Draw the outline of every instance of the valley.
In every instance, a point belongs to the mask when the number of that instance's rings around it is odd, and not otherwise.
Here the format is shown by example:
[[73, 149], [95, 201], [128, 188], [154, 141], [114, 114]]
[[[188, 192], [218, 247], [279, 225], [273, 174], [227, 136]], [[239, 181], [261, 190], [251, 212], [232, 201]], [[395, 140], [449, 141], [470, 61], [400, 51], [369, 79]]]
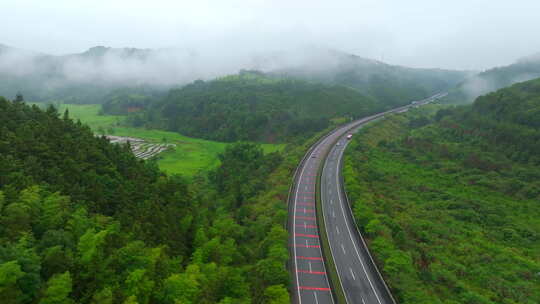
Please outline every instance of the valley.
[[[87, 105], [65, 104], [58, 104], [59, 113], [63, 113], [67, 109], [71, 118], [81, 120], [81, 122], [88, 125], [92, 130], [98, 134], [106, 134], [114, 136], [133, 137], [143, 139], [148, 144], [153, 146], [174, 145], [171, 149], [163, 150], [159, 155], [156, 161], [160, 169], [170, 174], [181, 174], [185, 176], [191, 177], [201, 172], [203, 172], [216, 168], [219, 164], [218, 155], [224, 151], [227, 144], [222, 142], [213, 141], [183, 136], [175, 132], [129, 127], [121, 126], [126, 117], [121, 115], [99, 115], [101, 105], [95, 104]], [[279, 151], [285, 148], [285, 144], [261, 144], [263, 150], [267, 153]]]
[[[444, 298], [462, 302], [497, 303], [510, 296], [518, 303], [526, 299], [519, 295], [510, 295], [500, 285], [483, 283], [492, 280], [488, 274], [480, 282], [470, 273], [502, 272], [504, 284], [519, 276], [534, 278], [518, 288], [535, 299], [537, 259], [536, 220], [522, 213], [539, 214], [534, 202], [538, 197], [536, 143], [538, 81], [525, 82], [478, 98], [472, 106], [448, 107], [446, 93], [439, 93], [428, 99], [399, 101], [400, 107], [368, 117], [393, 105], [395, 101], [382, 102], [347, 88], [271, 77], [260, 73], [244, 72], [207, 82], [196, 82], [183, 89], [175, 89], [166, 97], [153, 97], [144, 104], [128, 90], [119, 93], [107, 104], [46, 104], [3, 101], [7, 120], [5, 139], [30, 131], [40, 150], [28, 150], [26, 141], [10, 147], [2, 162], [19, 159], [4, 171], [4, 188], [10, 208], [28, 192], [59, 204], [62, 199], [48, 197], [56, 189], [81, 206], [54, 205], [58, 210], [107, 215], [123, 227], [118, 235], [130, 234], [152, 246], [160, 230], [159, 244], [168, 244], [171, 255], [189, 255], [184, 272], [169, 271], [169, 277], [152, 277], [163, 284], [193, 271], [205, 271], [195, 282], [205, 282], [215, 267], [222, 267], [223, 273], [236, 272], [240, 286], [252, 285], [252, 294], [231, 292], [241, 304], [276, 296], [283, 303], [291, 301], [329, 303], [443, 303]], [[163, 196], [177, 195], [182, 204], [204, 205], [196, 221], [185, 213], [193, 207], [171, 206], [149, 218], [138, 204], [122, 211], [123, 205], [144, 200], [163, 209]], [[181, 219], [182, 229], [197, 230], [193, 240], [188, 232], [175, 238], [161, 223], [146, 232], [138, 226]], [[5, 217], [7, 239], [17, 240], [28, 229], [40, 238], [38, 225], [46, 225], [46, 218], [21, 230]], [[59, 168], [33, 172], [50, 151], [57, 151]], [[94, 227], [77, 237], [79, 244], [96, 232], [111, 234], [113, 228]], [[478, 261], [464, 256], [464, 250], [493, 260], [489, 266], [472, 265]], [[350, 142], [342, 137], [352, 125], [351, 119], [362, 126]], [[89, 171], [85, 173], [64, 157], [69, 150]], [[295, 209], [284, 204], [289, 189], [297, 189]], [[287, 272], [288, 248], [295, 258], [292, 282]], [[303, 170], [299, 178], [292, 175], [306, 150]], [[295, 114], [301, 121], [318, 120], [310, 129], [295, 122]], [[118, 194], [105, 189], [113, 179], [122, 192]], [[41, 136], [39, 131], [52, 120], [57, 126]], [[254, 252], [243, 247], [258, 243], [267, 249]], [[503, 151], [488, 149], [490, 141], [505, 145]], [[33, 116], [38, 125], [27, 120], [25, 129], [14, 123]], [[203, 111], [184, 119], [199, 119], [183, 125], [182, 114]], [[163, 291], [150, 295], [156, 301], [167, 301]], [[32, 178], [21, 182], [16, 176], [21, 169]], [[215, 225], [237, 229], [243, 233], [216, 230]], [[293, 229], [284, 230], [288, 208]], [[160, 180], [181, 190], [172, 194]], [[48, 279], [81, 280], [70, 276], [53, 276]], [[125, 249], [110, 244], [113, 256]], [[100, 168], [106, 161], [117, 173]], [[497, 225], [503, 225], [503, 236], [495, 233]], [[209, 294], [204, 303], [214, 303], [214, 294]], [[289, 119], [296, 129], [282, 128]], [[253, 227], [257, 232], [244, 235], [246, 227]], [[332, 205], [339, 203], [341, 210], [338, 217]], [[320, 225], [323, 235], [309, 232]], [[27, 205], [37, 213], [45, 207]], [[451, 292], [453, 286], [463, 286], [461, 292]], [[115, 111], [122, 114], [106, 114], [104, 108]], [[68, 137], [57, 137], [64, 128]], [[272, 117], [280, 107], [281, 118]], [[101, 297], [100, 291], [94, 291], [93, 299]], [[181, 135], [182, 130], [191, 133], [194, 137]], [[338, 181], [343, 174], [344, 190]], [[440, 219], [448, 228], [438, 227]], [[86, 145], [87, 157], [80, 151]], [[232, 265], [245, 265], [243, 271]], [[112, 203], [123, 192], [123, 199]], [[181, 237], [187, 245], [176, 243]], [[347, 230], [351, 237], [342, 238]], [[57, 174], [62, 167], [66, 174]]]
[[4, 25], [0, 31], [0, 304], [540, 304], [540, 41], [538, 37], [540, 1], [466, 1], [244, 1], [49, 1], [0, 1]]

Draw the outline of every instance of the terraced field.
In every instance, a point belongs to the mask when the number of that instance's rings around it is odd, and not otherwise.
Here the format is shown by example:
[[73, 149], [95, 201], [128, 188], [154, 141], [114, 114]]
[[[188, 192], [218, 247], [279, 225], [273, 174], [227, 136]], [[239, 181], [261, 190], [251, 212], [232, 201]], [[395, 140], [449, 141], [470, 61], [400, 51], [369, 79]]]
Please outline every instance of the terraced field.
[[126, 144], [129, 142], [131, 146], [131, 149], [135, 157], [146, 160], [156, 156], [160, 153], [176, 146], [177, 145], [173, 144], [157, 143], [159, 144], [147, 142], [143, 139], [131, 137], [106, 135], [106, 137], [112, 142], [110, 143]]
[[[219, 165], [218, 155], [225, 150], [226, 143], [201, 139], [184, 136], [178, 133], [159, 130], [154, 130], [121, 126], [125, 116], [99, 115], [101, 105], [90, 105], [58, 104], [59, 112], [63, 113], [67, 108], [71, 118], [78, 119], [92, 128], [96, 134], [107, 134], [111, 136], [131, 138], [130, 143], [132, 147], [136, 146], [139, 140], [143, 142], [138, 150], [134, 152], [136, 156], [146, 159], [154, 157], [159, 154], [157, 161], [159, 168], [169, 174], [180, 174], [189, 178], [202, 172], [214, 169]], [[262, 144], [263, 152], [268, 153], [285, 149], [285, 144]], [[36, 105], [46, 107], [45, 103]], [[170, 148], [164, 149], [164, 145]]]

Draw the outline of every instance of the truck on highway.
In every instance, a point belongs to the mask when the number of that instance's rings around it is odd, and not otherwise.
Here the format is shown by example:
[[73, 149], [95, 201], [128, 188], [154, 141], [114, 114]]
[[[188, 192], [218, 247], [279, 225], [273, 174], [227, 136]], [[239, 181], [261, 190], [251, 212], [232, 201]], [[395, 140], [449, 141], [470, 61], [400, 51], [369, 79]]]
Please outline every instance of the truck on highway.
[[352, 134], [349, 134], [345, 137], [349, 140], [352, 139]]

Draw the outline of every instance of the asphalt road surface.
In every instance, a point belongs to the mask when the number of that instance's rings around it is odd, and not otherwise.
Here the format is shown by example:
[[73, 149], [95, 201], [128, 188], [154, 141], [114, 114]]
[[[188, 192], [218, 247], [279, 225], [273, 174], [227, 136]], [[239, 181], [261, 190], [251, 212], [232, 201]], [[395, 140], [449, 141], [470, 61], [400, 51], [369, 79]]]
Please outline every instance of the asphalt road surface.
[[[444, 95], [438, 94], [431, 98], [354, 121], [331, 132], [310, 149], [297, 169], [289, 205], [289, 221], [291, 261], [291, 268], [293, 280], [293, 302], [301, 304], [313, 303], [318, 304], [335, 303], [331, 286], [329, 282], [321, 248], [319, 233], [327, 233], [332, 254], [332, 258], [336, 266], [339, 278], [348, 303], [375, 304], [393, 303], [381, 279], [355, 226], [347, 201], [342, 191], [340, 171], [343, 151], [348, 141], [345, 136], [366, 123], [390, 113], [405, 111], [410, 107], [422, 105]], [[322, 161], [324, 165], [321, 177], [321, 195], [324, 217], [327, 231], [320, 231], [316, 216], [315, 199], [318, 176]], [[328, 154], [328, 158], [323, 159]]]
[[334, 261], [343, 290], [348, 303], [369, 304], [389, 304], [393, 302], [377, 272], [357, 231], [345, 196], [342, 191], [341, 176], [341, 164], [343, 152], [349, 140], [341, 138], [332, 149], [326, 160], [322, 173], [321, 186], [321, 195], [324, 219], [326, 224], [329, 242]]

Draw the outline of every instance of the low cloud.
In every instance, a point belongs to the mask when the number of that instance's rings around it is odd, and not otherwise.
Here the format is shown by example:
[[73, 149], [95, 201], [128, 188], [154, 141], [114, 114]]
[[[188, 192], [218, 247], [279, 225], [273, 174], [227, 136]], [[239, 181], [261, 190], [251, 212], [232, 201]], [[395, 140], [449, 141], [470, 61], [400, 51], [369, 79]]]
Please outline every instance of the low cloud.
[[6, 47], [0, 54], [0, 73], [5, 77], [29, 77], [41, 79], [42, 85], [52, 89], [74, 84], [92, 84], [102, 86], [128, 86], [147, 85], [168, 87], [184, 84], [199, 79], [207, 80], [226, 75], [236, 73], [242, 69], [254, 69], [262, 71], [271, 71], [287, 68], [302, 68], [311, 72], [322, 71], [330, 68], [334, 68], [343, 63], [343, 53], [315, 47], [301, 47], [285, 50], [272, 50], [255, 52], [219, 51], [197, 51], [177, 49], [165, 49], [155, 50], [126, 48], [122, 49], [115, 49], [103, 47], [95, 47], [83, 53], [61, 56], [44, 55]]

